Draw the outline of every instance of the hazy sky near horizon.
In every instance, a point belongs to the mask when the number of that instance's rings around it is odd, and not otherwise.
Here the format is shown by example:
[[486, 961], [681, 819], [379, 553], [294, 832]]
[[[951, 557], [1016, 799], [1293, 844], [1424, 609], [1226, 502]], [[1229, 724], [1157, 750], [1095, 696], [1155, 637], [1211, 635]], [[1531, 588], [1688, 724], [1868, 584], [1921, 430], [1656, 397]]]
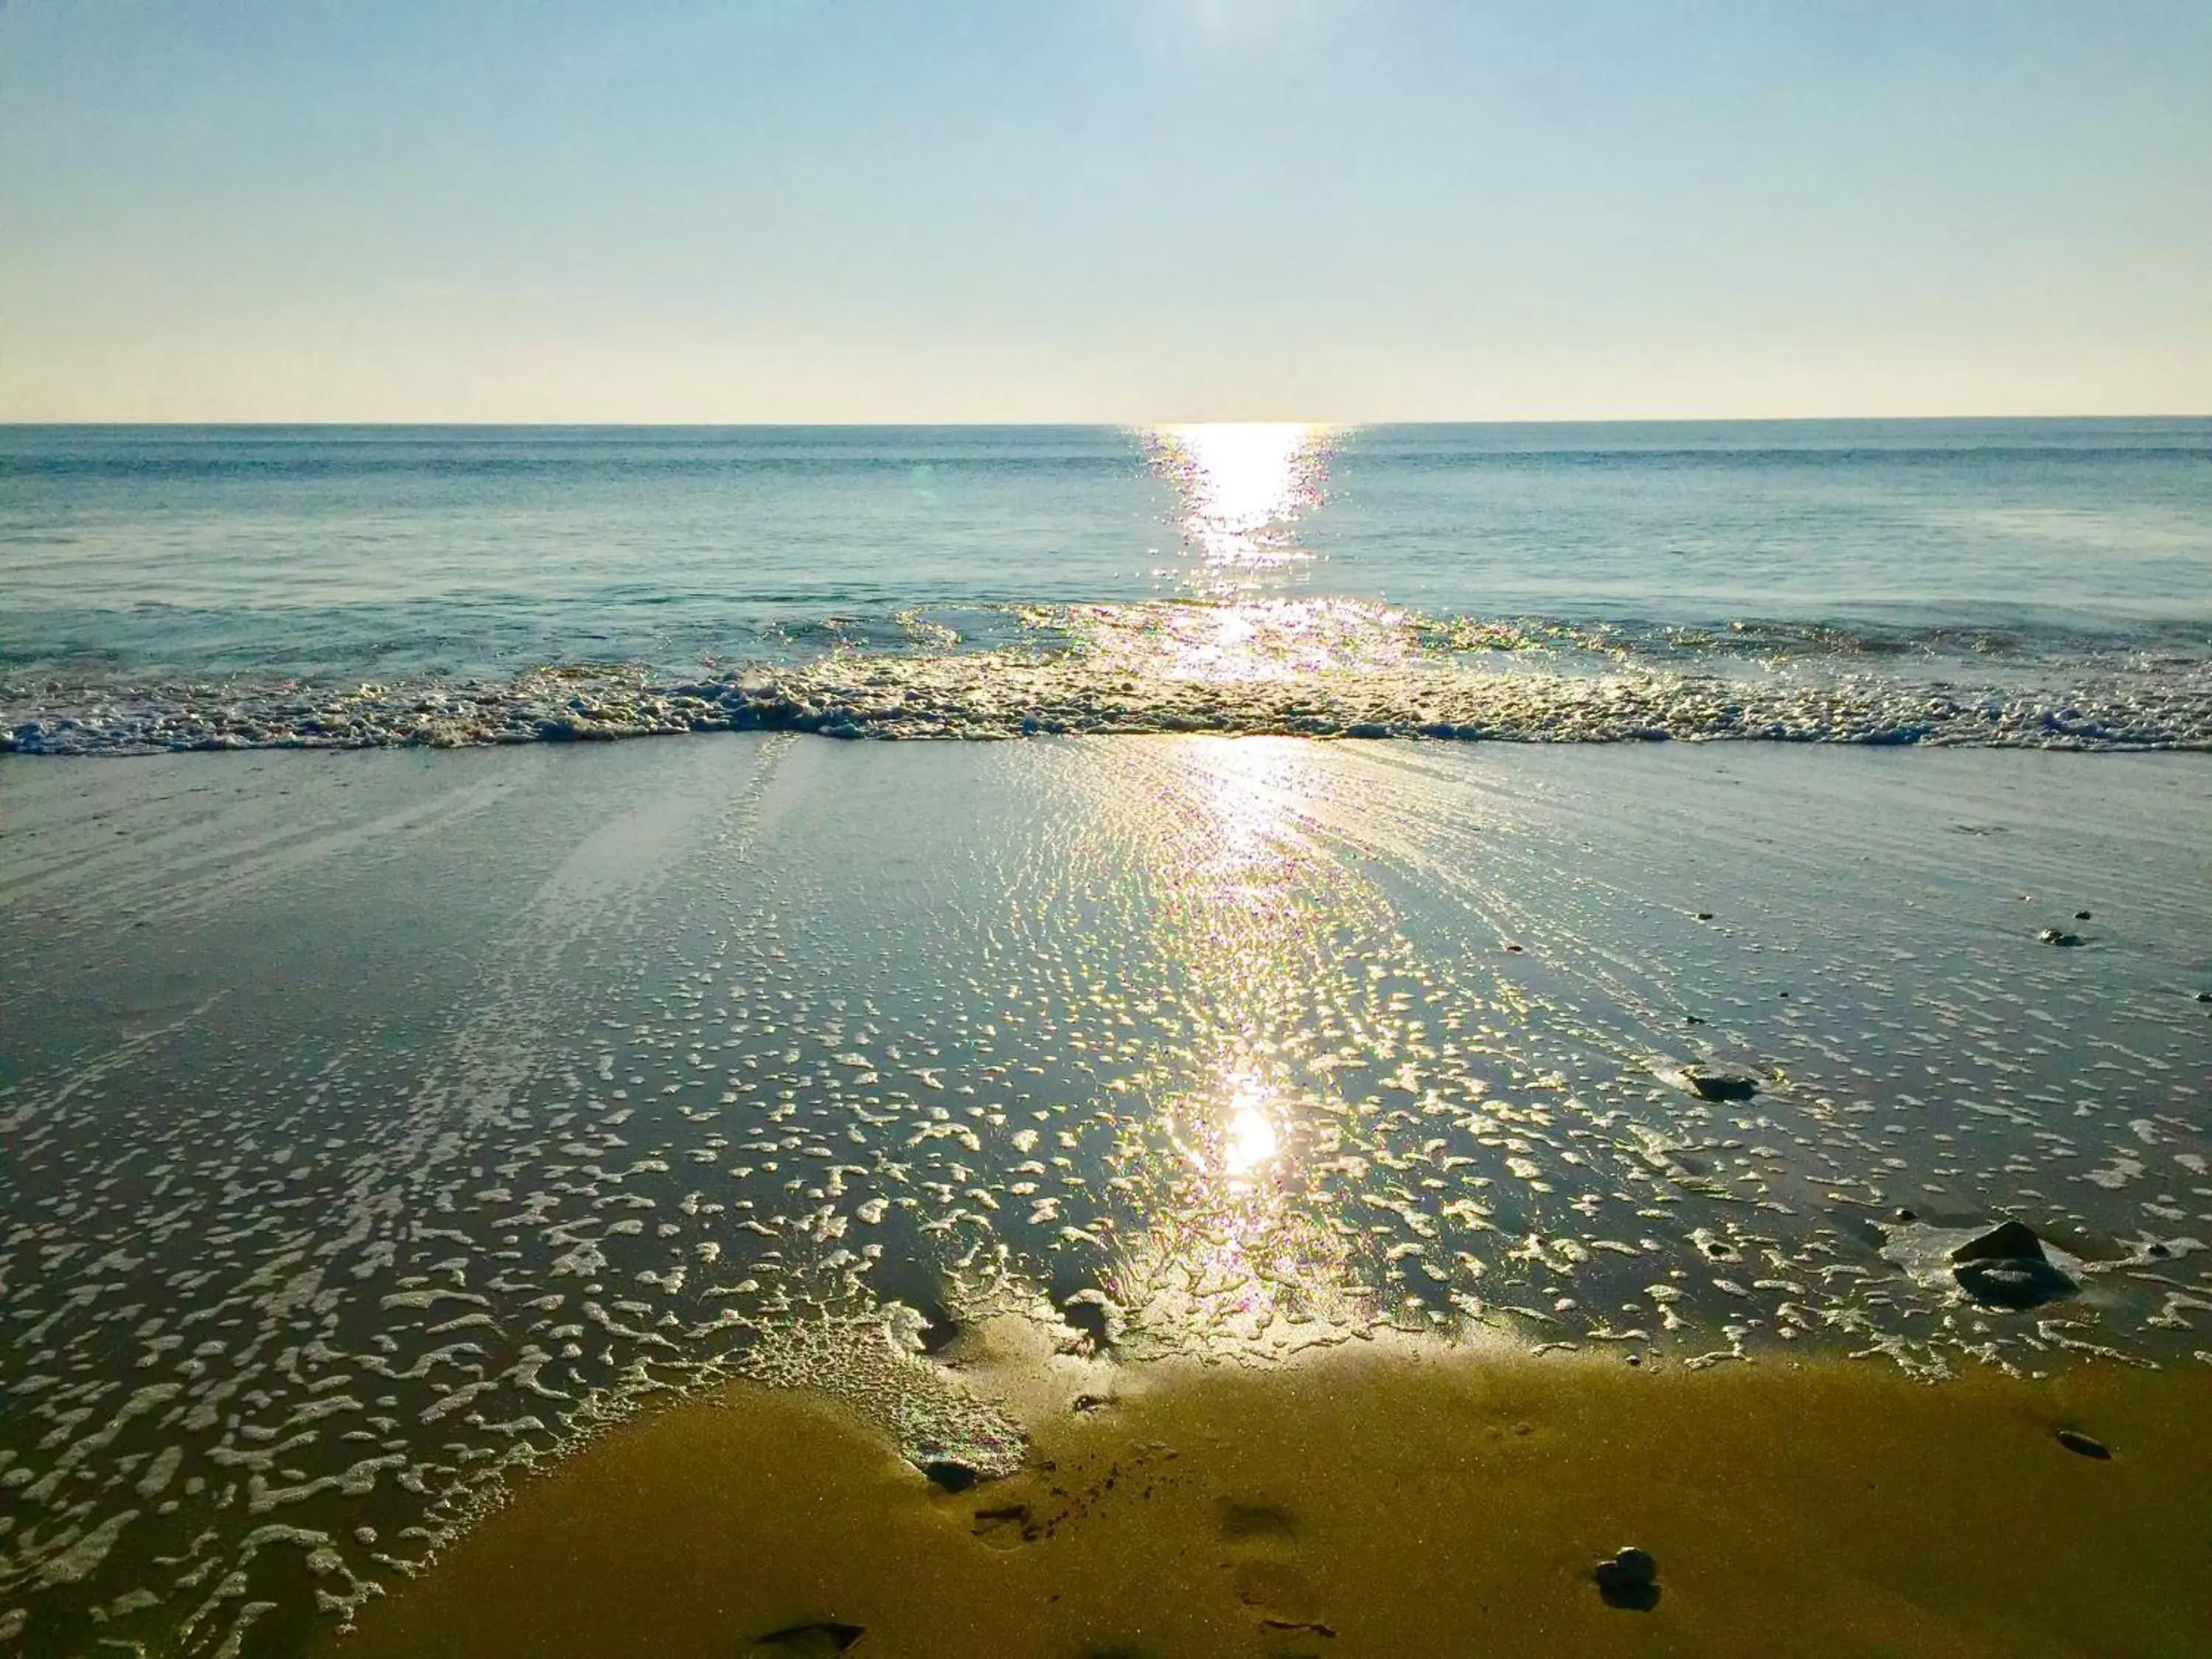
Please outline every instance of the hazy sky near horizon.
[[1573, 0], [1028, 0], [1027, 3], [328, 0], [15, 0], [0, 11], [0, 420], [783, 421], [1540, 418], [2212, 411], [2212, 9], [2187, 3], [1584, 3]]

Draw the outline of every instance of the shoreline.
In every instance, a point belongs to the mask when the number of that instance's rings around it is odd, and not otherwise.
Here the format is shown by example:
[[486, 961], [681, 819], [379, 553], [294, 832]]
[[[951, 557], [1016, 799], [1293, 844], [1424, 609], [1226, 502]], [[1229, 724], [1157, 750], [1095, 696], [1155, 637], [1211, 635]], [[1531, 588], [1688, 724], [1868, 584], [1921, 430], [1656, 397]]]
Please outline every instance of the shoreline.
[[189, 699], [120, 699], [62, 714], [33, 706], [1, 712], [0, 756], [77, 757], [225, 752], [493, 748], [731, 733], [800, 733], [878, 742], [991, 742], [1040, 738], [1207, 737], [1559, 746], [1720, 743], [1853, 748], [1971, 749], [2104, 753], [2212, 752], [2212, 691], [2198, 684], [2154, 699], [2139, 685], [2087, 684], [2024, 690], [1942, 684], [1777, 684], [1639, 670], [1600, 674], [1491, 672], [1320, 672], [1301, 679], [1206, 680], [1158, 673], [1139, 686], [1117, 662], [1071, 668], [1023, 659], [884, 659], [856, 673], [836, 664], [753, 681], [649, 683], [635, 676], [547, 670], [496, 687], [422, 685], [386, 698], [380, 690], [205, 708]]

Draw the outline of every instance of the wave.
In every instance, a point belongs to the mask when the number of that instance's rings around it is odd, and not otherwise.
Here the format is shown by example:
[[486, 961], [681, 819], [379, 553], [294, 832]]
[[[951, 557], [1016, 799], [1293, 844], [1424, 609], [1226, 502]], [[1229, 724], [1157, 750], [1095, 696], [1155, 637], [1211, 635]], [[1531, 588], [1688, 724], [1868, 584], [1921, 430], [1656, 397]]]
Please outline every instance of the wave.
[[2102, 750], [2212, 750], [2212, 659], [2180, 636], [2124, 651], [2084, 635], [2063, 653], [2051, 639], [1957, 629], [1861, 630], [1790, 624], [1741, 624], [1716, 631], [1599, 623], [1436, 618], [1352, 600], [1022, 607], [1016, 645], [997, 627], [985, 645], [908, 612], [895, 629], [824, 629], [823, 649], [805, 660], [752, 664], [697, 678], [632, 665], [536, 665], [505, 677], [329, 685], [296, 678], [157, 685], [97, 683], [0, 690], [0, 751], [27, 755], [138, 754], [194, 750], [469, 745], [617, 738], [710, 731], [801, 731], [852, 739], [992, 739], [1048, 735], [1193, 732], [1559, 743], [1719, 739]]

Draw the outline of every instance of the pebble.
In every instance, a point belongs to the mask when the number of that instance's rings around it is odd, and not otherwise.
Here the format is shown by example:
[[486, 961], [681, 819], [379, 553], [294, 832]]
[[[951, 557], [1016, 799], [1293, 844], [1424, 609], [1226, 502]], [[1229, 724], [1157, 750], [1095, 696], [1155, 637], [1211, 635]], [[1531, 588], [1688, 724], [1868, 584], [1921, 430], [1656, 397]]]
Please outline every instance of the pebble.
[[2047, 1260], [2039, 1237], [2024, 1223], [2008, 1218], [1954, 1248], [1950, 1253], [1952, 1261], [2036, 1260]]
[[1978, 1303], [2018, 1311], [2078, 1294], [2079, 1285], [2048, 1259], [2039, 1236], [2022, 1222], [2008, 1219], [1955, 1247], [1949, 1254], [1954, 1275], [1962, 1290]]
[[2061, 1429], [2056, 1431], [2055, 1437], [2060, 1444], [2069, 1450], [2094, 1460], [2110, 1461], [2112, 1454], [2108, 1448], [2093, 1437], [2071, 1429]]
[[2080, 936], [2051, 927], [2046, 927], [2038, 932], [2035, 937], [2039, 942], [2062, 947], [2078, 946], [2083, 943]]
[[817, 1621], [780, 1630], [758, 1638], [744, 1650], [745, 1659], [830, 1659], [851, 1649], [865, 1635], [865, 1627], [828, 1621]]
[[1759, 1084], [1753, 1078], [1739, 1073], [1706, 1072], [1697, 1068], [1685, 1068], [1683, 1077], [1691, 1090], [1702, 1098], [1711, 1101], [1737, 1101], [1753, 1098], [1759, 1091]]
[[1656, 1607], [1661, 1596], [1655, 1558], [1640, 1547], [1623, 1547], [1613, 1557], [1598, 1561], [1590, 1575], [1607, 1606], [1629, 1610], [1649, 1611]]

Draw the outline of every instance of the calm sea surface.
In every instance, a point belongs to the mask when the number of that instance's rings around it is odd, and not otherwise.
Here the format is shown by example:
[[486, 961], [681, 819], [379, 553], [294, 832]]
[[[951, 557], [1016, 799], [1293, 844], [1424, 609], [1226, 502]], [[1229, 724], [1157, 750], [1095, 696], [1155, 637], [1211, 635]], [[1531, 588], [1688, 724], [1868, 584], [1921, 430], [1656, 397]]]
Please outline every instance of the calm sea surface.
[[[2150, 420], [1493, 426], [853, 428], [13, 428], [0, 434], [0, 706], [23, 750], [412, 738], [391, 710], [463, 683], [490, 687], [550, 665], [628, 668], [635, 683], [665, 690], [773, 671], [811, 672], [798, 702], [898, 736], [820, 665], [877, 655], [933, 663], [901, 687], [903, 711], [954, 734], [997, 720], [946, 662], [999, 653], [1072, 671], [1053, 690], [1072, 708], [1097, 699], [1085, 668], [1240, 687], [1310, 669], [1365, 673], [1368, 712], [1392, 728], [1437, 722], [1401, 682], [1416, 667], [1426, 696], [1456, 673], [1462, 726], [1500, 726], [1467, 673], [1761, 674], [1789, 664], [1793, 690], [1850, 674], [1966, 670], [1968, 693], [2094, 707], [2075, 742], [2196, 746], [2212, 651], [2212, 421]], [[546, 699], [511, 689], [497, 719], [452, 717], [449, 740], [524, 734]], [[304, 725], [315, 691], [369, 682], [388, 695], [342, 725]], [[1923, 731], [1883, 704], [1870, 730], [1819, 712], [1814, 735], [1986, 738], [1990, 732]], [[1281, 703], [1231, 700], [1218, 729], [1290, 729]], [[777, 714], [718, 704], [677, 724], [777, 724]], [[1747, 735], [1705, 730], [1662, 687], [1660, 724], [1679, 735]]]

